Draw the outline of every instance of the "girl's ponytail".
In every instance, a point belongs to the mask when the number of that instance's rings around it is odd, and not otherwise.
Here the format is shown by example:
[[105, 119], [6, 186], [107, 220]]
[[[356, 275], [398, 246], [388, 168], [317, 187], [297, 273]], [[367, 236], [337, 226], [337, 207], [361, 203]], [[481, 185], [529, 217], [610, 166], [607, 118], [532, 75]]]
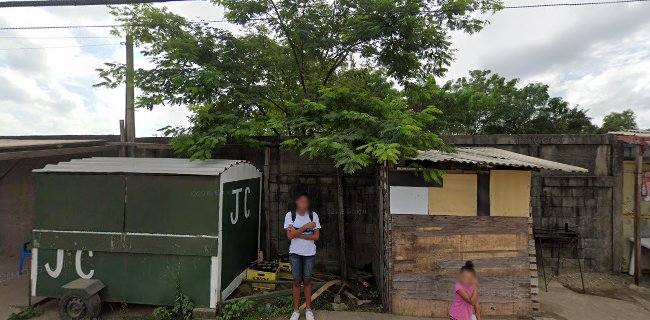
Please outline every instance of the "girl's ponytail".
[[474, 268], [474, 264], [473, 262], [468, 260], [469, 261], [466, 261], [465, 265], [461, 267], [461, 272], [470, 272], [474, 274], [476, 274], [476, 272]]

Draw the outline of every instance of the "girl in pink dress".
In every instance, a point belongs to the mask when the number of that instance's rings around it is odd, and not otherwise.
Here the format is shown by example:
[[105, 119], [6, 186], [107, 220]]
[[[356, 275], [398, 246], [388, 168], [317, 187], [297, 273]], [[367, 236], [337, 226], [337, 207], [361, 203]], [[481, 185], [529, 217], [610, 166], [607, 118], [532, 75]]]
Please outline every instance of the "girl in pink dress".
[[471, 320], [475, 319], [480, 320], [480, 308], [478, 300], [478, 281], [472, 261], [467, 261], [460, 271], [459, 278], [454, 287], [455, 296], [449, 312], [450, 320]]

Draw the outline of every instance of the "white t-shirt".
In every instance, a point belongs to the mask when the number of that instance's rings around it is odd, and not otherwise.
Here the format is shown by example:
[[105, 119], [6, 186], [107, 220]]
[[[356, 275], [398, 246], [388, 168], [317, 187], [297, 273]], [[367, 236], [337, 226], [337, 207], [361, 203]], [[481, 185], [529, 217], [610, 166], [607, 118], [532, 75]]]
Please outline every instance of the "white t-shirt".
[[[292, 254], [297, 254], [303, 256], [314, 256], [316, 253], [316, 248], [315, 241], [311, 240], [307, 240], [298, 238], [291, 239], [290, 251], [288, 251]], [[295, 229], [299, 229], [311, 221], [308, 214], [301, 215], [296, 212], [296, 217], [295, 221], [292, 221], [292, 216], [291, 212], [288, 212], [285, 217], [284, 227], [286, 231], [292, 224]], [[318, 216], [314, 211], [313, 213], [313, 221], [316, 225], [316, 229], [320, 229], [321, 227]], [[302, 234], [311, 234], [314, 232], [308, 230]]]

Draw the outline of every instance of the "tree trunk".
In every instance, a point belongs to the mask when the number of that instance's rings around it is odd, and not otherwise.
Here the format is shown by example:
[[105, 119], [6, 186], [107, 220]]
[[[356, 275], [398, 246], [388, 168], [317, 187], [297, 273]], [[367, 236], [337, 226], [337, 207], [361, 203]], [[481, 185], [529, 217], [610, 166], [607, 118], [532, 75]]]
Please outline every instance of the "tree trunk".
[[339, 254], [341, 275], [343, 282], [347, 281], [347, 268], [345, 240], [345, 228], [344, 205], [343, 175], [343, 172], [339, 169], [337, 169], [337, 184], [338, 206], [338, 222], [339, 244]]

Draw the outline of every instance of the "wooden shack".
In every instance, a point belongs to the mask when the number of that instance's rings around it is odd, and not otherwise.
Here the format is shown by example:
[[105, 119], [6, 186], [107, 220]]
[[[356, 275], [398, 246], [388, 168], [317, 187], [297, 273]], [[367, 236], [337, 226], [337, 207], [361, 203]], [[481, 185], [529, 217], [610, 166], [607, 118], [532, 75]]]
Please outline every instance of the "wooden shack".
[[[537, 277], [530, 202], [532, 170], [554, 170], [570, 172], [586, 172], [586, 169], [519, 154], [499, 149], [483, 148], [457, 148], [455, 153], [425, 151], [397, 167], [381, 169], [380, 178], [381, 199], [378, 221], [375, 273], [385, 306], [392, 314], [412, 316], [446, 318], [454, 295], [453, 289], [459, 269], [467, 259], [474, 261], [480, 278], [480, 298], [483, 316], [530, 317], [536, 307]], [[419, 170], [440, 169], [444, 174], [441, 183], [426, 182]]]

